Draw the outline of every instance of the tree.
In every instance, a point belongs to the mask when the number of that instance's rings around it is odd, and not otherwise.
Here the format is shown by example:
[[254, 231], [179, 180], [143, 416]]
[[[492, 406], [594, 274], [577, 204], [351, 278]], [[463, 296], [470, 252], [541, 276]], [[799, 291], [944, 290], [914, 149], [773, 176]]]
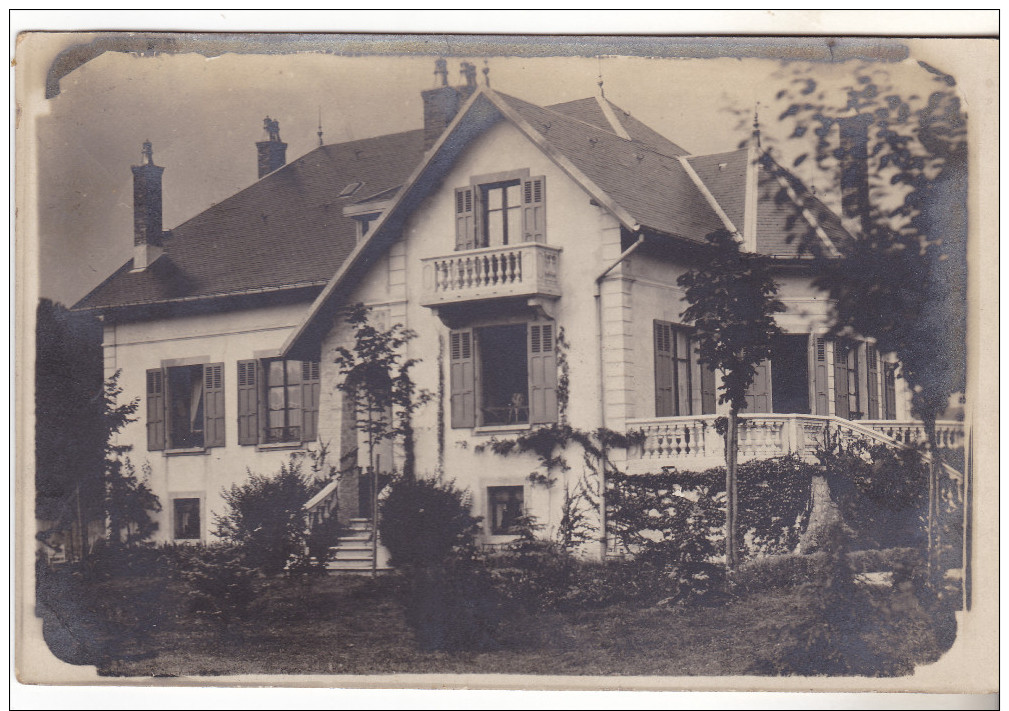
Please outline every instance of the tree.
[[130, 448], [113, 444], [112, 437], [131, 421], [140, 404], [138, 398], [120, 405], [119, 372], [102, 381], [101, 325], [90, 315], [71, 312], [59, 304], [43, 298], [37, 308], [36, 403], [36, 517], [51, 522], [48, 530], [38, 532], [42, 539], [57, 531], [70, 531], [76, 557], [87, 557], [87, 525], [94, 520], [109, 524], [112, 541], [131, 545], [146, 539], [156, 528], [148, 513], [160, 510], [160, 504], [124, 457]]
[[843, 106], [831, 105], [809, 77], [800, 77], [777, 95], [788, 104], [780, 119], [793, 124], [793, 138], [816, 137], [814, 150], [797, 156], [796, 165], [812, 156], [819, 168], [829, 170], [840, 164], [842, 204], [846, 215], [856, 219], [860, 229], [855, 239], [839, 246], [840, 259], [819, 255], [816, 285], [829, 294], [833, 307], [832, 335], [854, 333], [875, 339], [879, 353], [896, 355], [902, 376], [912, 392], [912, 413], [923, 421], [931, 458], [928, 506], [930, 565], [933, 569], [937, 545], [938, 476], [943, 452], [937, 447], [935, 423], [953, 395], [966, 389], [966, 202], [967, 168], [966, 117], [956, 92], [956, 79], [922, 62], [918, 63], [937, 86], [924, 99], [898, 85], [875, 66], [856, 69]]
[[728, 428], [726, 435], [726, 564], [730, 569], [735, 566], [738, 547], [735, 535], [737, 512], [738, 413], [746, 408], [746, 395], [760, 363], [770, 358], [772, 339], [781, 333], [773, 314], [784, 311], [784, 305], [776, 298], [777, 285], [771, 275], [768, 260], [759, 254], [743, 252], [735, 236], [724, 229], [708, 234], [708, 243], [699, 258], [700, 265], [679, 276], [678, 284], [685, 289], [685, 297], [690, 305], [681, 316], [694, 324], [699, 363], [722, 372], [719, 402], [729, 404]]
[[[417, 390], [410, 374], [411, 369], [420, 361], [403, 357], [402, 352], [406, 344], [417, 335], [399, 323], [381, 331], [369, 322], [370, 309], [359, 303], [350, 308], [346, 320], [353, 330], [353, 341], [351, 347], [337, 347], [335, 360], [342, 378], [338, 388], [355, 403], [355, 427], [367, 437], [370, 473], [372, 478], [372, 517], [377, 523], [378, 513], [379, 474], [375, 462], [375, 449], [382, 440], [401, 441], [404, 454], [402, 476], [410, 481], [415, 478], [415, 445], [413, 425], [413, 413], [431, 398], [430, 392]], [[373, 574], [377, 563], [377, 537], [373, 536]]]

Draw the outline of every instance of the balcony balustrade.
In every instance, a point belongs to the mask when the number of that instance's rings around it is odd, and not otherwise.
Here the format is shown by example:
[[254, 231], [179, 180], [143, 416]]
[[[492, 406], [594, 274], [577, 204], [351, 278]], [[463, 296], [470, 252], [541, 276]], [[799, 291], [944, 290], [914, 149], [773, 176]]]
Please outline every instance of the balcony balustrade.
[[558, 277], [560, 249], [537, 243], [524, 243], [519, 245], [454, 252], [448, 255], [423, 259], [423, 282], [422, 305], [431, 306], [512, 296], [560, 296], [560, 286]]

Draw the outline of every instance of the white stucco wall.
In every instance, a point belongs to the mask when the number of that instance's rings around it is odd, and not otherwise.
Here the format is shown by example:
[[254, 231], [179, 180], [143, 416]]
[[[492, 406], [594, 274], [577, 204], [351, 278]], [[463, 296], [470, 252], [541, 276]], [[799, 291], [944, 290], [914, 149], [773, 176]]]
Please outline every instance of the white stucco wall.
[[[278, 351], [285, 338], [306, 312], [308, 303], [220, 313], [212, 313], [152, 321], [115, 324], [105, 326], [104, 343], [106, 376], [121, 369], [122, 403], [135, 396], [140, 398], [137, 420], [127, 425], [119, 434], [117, 442], [133, 447], [127, 455], [141, 476], [145, 464], [150, 466], [150, 486], [162, 503], [162, 511], [154, 517], [159, 523], [155, 541], [171, 541], [173, 536], [173, 498], [200, 498], [202, 541], [211, 541], [212, 513], [222, 511], [221, 489], [246, 480], [248, 470], [264, 474], [275, 473], [293, 450], [268, 450], [252, 445], [238, 445], [237, 400], [237, 362]], [[194, 363], [224, 363], [225, 407], [225, 446], [210, 448], [199, 454], [175, 454], [147, 450], [145, 383], [147, 369], [161, 368], [165, 362], [189, 358]]]

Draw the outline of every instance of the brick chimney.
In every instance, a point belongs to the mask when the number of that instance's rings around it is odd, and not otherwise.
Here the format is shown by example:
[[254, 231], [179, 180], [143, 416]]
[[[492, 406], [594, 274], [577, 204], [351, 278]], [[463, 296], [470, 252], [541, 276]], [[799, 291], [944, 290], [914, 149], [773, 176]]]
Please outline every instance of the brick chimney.
[[154, 165], [152, 145], [150, 141], [143, 142], [141, 165], [131, 167], [134, 178], [134, 248], [133, 271], [142, 271], [155, 261], [163, 252], [162, 207], [162, 175], [165, 168]]
[[435, 73], [439, 85], [433, 89], [422, 91], [424, 114], [424, 150], [430, 149], [454, 118], [463, 104], [476, 91], [476, 67], [472, 63], [464, 62], [460, 64], [460, 72], [465, 80], [465, 85], [454, 87], [448, 85], [448, 73], [446, 60], [439, 58], [435, 63]]
[[258, 160], [258, 177], [261, 178], [286, 164], [286, 152], [287, 144], [281, 141], [279, 133], [279, 121], [274, 120], [267, 116], [264, 120], [264, 129], [268, 136], [267, 140], [257, 142]]
[[841, 198], [842, 213], [846, 222], [850, 223], [849, 230], [853, 228], [865, 232], [868, 224], [870, 207], [869, 196], [868, 155], [868, 130], [873, 117], [863, 114], [838, 120], [839, 131]]

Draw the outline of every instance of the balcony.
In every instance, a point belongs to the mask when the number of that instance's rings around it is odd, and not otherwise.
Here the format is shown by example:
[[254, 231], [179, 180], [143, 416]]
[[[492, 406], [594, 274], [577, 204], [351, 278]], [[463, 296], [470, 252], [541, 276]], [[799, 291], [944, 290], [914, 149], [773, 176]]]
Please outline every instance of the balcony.
[[[768, 458], [794, 453], [809, 461], [815, 461], [814, 452], [820, 443], [827, 427], [845, 439], [862, 439], [873, 443], [897, 446], [910, 446], [924, 441], [924, 431], [921, 423], [890, 421], [852, 421], [832, 416], [781, 414], [740, 415], [739, 446], [739, 461]], [[715, 431], [715, 415], [637, 419], [628, 421], [627, 430], [641, 430], [645, 436], [644, 444], [628, 453], [628, 472], [633, 473], [654, 471], [666, 465], [685, 470], [700, 470], [724, 464], [724, 438]], [[963, 422], [936, 422], [939, 447], [962, 448], [964, 441]]]
[[558, 276], [560, 249], [537, 243], [525, 243], [520, 245], [470, 250], [423, 259], [423, 281], [422, 304], [428, 307], [506, 297], [560, 297], [560, 287]]

